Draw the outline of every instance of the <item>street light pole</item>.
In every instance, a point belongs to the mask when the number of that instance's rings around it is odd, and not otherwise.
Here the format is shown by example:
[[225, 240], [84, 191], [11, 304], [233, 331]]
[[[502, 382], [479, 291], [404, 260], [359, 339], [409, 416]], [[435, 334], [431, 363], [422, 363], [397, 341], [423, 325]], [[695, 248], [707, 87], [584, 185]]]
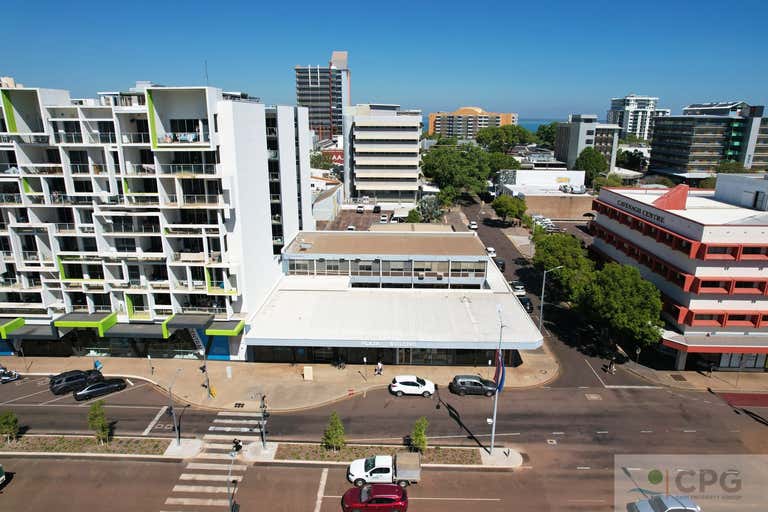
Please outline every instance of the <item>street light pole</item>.
[[[492, 426], [490, 446], [490, 455], [492, 455], [495, 443], [496, 422], [497, 416], [498, 397], [499, 393], [498, 382], [497, 383], [497, 389], [494, 395], [494, 401], [492, 422]], [[499, 319], [499, 338], [497, 352], [495, 356], [497, 366], [499, 363], [499, 357], [501, 357], [501, 348], [503, 327], [504, 327], [502, 319], [502, 309], [500, 303], [497, 306], [497, 311]], [[504, 364], [502, 358], [501, 364]]]
[[177, 422], [176, 412], [173, 404], [172, 391], [172, 387], [177, 377], [182, 370], [181, 368], [177, 368], [176, 372], [173, 377], [170, 384], [168, 389], [169, 399], [169, 410], [172, 416], [173, 425], [176, 435], [177, 446], [180, 446], [180, 433], [179, 428]]
[[545, 289], [546, 277], [547, 273], [563, 268], [563, 266], [561, 265], [544, 271], [542, 281], [542, 290], [540, 304], [540, 311], [539, 328], [540, 333], [543, 327], [543, 318], [545, 298]]

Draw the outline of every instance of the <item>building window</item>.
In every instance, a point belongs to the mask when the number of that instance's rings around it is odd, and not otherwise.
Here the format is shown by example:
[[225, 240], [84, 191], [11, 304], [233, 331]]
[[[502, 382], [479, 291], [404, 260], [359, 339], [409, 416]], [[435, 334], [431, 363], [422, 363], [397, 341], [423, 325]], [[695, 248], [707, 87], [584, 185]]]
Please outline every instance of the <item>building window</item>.
[[310, 261], [304, 260], [297, 260], [291, 259], [288, 263], [288, 275], [308, 275], [310, 272]]

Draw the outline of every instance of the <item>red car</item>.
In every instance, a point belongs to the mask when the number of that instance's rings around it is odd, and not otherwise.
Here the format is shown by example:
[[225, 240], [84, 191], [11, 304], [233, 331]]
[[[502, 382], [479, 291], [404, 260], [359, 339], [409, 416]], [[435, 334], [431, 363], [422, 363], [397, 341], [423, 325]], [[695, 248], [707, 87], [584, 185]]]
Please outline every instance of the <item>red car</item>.
[[345, 512], [363, 512], [368, 511], [375, 512], [406, 512], [408, 507], [408, 498], [406, 490], [395, 484], [368, 484], [361, 487], [354, 487], [345, 492], [342, 498], [342, 510]]

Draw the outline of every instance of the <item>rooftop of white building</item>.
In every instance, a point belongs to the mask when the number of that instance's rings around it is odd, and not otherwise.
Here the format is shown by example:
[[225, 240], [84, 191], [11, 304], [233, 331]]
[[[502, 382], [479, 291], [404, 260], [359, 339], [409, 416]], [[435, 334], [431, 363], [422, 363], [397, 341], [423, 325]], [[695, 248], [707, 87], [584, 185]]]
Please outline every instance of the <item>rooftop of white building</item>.
[[350, 288], [344, 276], [321, 277], [286, 276], [256, 314], [250, 319], [251, 331], [245, 336], [274, 344], [286, 345], [365, 346], [386, 348], [403, 347], [478, 349], [495, 349], [499, 340], [499, 309], [503, 325], [502, 348], [528, 350], [540, 348], [543, 337], [516, 297], [510, 291], [430, 289], [388, 289]]
[[308, 231], [299, 233], [284, 250], [284, 254], [328, 254], [351, 255], [438, 255], [461, 256], [486, 256], [485, 247], [474, 232], [448, 233], [430, 233], [382, 232]]

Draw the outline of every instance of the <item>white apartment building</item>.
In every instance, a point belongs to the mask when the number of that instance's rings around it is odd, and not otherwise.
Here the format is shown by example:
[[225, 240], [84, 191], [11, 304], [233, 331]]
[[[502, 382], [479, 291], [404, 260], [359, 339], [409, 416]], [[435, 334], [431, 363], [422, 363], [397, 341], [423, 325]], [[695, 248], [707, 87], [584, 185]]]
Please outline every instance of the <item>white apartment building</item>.
[[698, 369], [713, 366], [720, 369], [768, 370], [768, 217], [768, 174], [720, 174], [714, 191], [689, 189], [687, 185], [680, 185], [671, 190], [643, 189], [602, 189], [593, 206], [598, 214], [591, 226], [595, 238], [591, 249], [608, 259], [634, 266], [661, 291], [664, 306], [663, 317], [669, 328], [663, 332], [662, 346], [676, 356], [676, 369]]
[[21, 344], [31, 340], [67, 340], [74, 353], [147, 355], [145, 340], [166, 339], [164, 356], [189, 355], [206, 347], [210, 358], [230, 358], [230, 350], [238, 351], [234, 337], [243, 331], [249, 314], [257, 310], [281, 276], [280, 251], [302, 229], [314, 229], [309, 186], [310, 133], [306, 108], [264, 105], [241, 93], [229, 93], [213, 87], [168, 87], [139, 83], [127, 92], [103, 92], [95, 99], [72, 99], [68, 91], [38, 88], [1, 87], [0, 121], [0, 337], [17, 350], [22, 345], [29, 356], [36, 348]]
[[393, 202], [413, 202], [418, 199], [420, 170], [419, 163], [419, 140], [421, 132], [421, 112], [416, 110], [410, 111], [400, 110], [400, 105], [382, 104], [362, 104], [347, 108], [344, 112], [344, 133], [345, 141], [344, 182], [346, 199], [368, 197], [376, 201]]
[[658, 97], [644, 96], [631, 94], [624, 97], [611, 99], [611, 106], [607, 113], [607, 122], [621, 126], [621, 138], [625, 138], [629, 133], [645, 140], [650, 140], [652, 136], [654, 120], [659, 117], [670, 116], [671, 109], [657, 109]]

